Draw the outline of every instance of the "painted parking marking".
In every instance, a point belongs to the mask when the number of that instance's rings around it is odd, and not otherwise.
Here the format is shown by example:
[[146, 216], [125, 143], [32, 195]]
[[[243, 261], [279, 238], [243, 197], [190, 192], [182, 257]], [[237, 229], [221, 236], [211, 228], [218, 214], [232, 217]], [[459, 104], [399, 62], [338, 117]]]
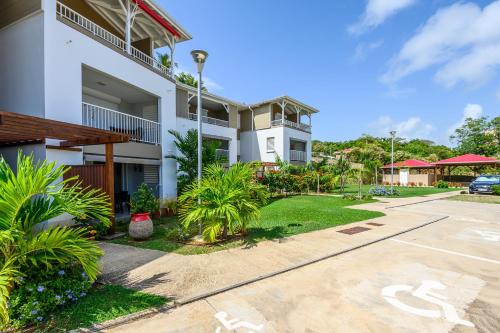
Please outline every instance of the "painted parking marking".
[[[410, 285], [391, 285], [382, 289], [382, 295], [387, 302], [403, 311], [411, 313], [420, 316], [431, 318], [440, 318], [444, 315], [445, 319], [451, 323], [463, 325], [470, 327], [474, 327], [474, 324], [469, 321], [460, 318], [454, 306], [446, 302], [447, 297], [429, 290], [434, 289], [443, 290], [447, 287], [439, 282], [431, 280], [424, 280], [419, 287], [412, 292], [411, 291], [415, 288]], [[410, 292], [412, 296], [442, 307], [442, 311], [417, 308], [406, 304], [397, 298], [399, 292]]]
[[491, 263], [496, 264], [500, 264], [500, 261], [497, 260], [470, 255], [464, 253], [453, 251], [443, 249], [415, 243], [401, 240], [397, 239], [389, 239], [392, 241], [413, 246], [432, 250], [455, 255], [477, 260]]
[[[259, 332], [263, 329], [264, 325], [263, 324], [257, 325], [241, 320], [238, 318], [228, 319], [228, 315], [225, 311], [220, 311], [213, 316], [229, 331], [235, 330], [240, 328], [244, 328], [248, 329], [248, 333], [254, 333]], [[222, 332], [222, 327], [218, 326], [216, 329], [215, 333], [219, 333]]]
[[496, 242], [500, 242], [500, 232], [491, 231], [479, 230], [475, 230], [473, 231], [484, 239], [484, 240], [489, 241]]

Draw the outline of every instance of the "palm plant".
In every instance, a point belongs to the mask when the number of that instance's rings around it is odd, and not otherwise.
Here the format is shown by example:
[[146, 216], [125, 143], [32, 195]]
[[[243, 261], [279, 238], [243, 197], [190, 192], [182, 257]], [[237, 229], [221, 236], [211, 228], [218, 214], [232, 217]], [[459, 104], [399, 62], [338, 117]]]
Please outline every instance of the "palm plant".
[[[175, 76], [175, 77], [177, 81], [195, 88], [199, 87], [198, 86], [198, 80], [192, 75], [186, 72], [180, 72], [179, 74]], [[201, 86], [201, 90], [203, 91], [207, 91], [207, 90], [202, 81]]]
[[[196, 129], [190, 129], [185, 136], [174, 130], [169, 130], [169, 133], [175, 137], [174, 143], [179, 154], [170, 154], [164, 157], [174, 159], [178, 165], [178, 189], [179, 193], [182, 193], [185, 187], [197, 178], [197, 165], [198, 157], [197, 153], [198, 139], [198, 133]], [[204, 140], [202, 143], [202, 164], [206, 165], [225, 162], [224, 157], [218, 157], [216, 151], [219, 146], [218, 141], [210, 141]]]
[[228, 170], [219, 165], [209, 165], [204, 170], [204, 175], [199, 185], [196, 181], [188, 186], [186, 191], [179, 197], [180, 208], [179, 212], [183, 225], [187, 230], [201, 222], [203, 227], [203, 237], [206, 241], [213, 242], [219, 237], [226, 239], [230, 231], [233, 235], [238, 231], [246, 232], [246, 228], [249, 222], [257, 219], [260, 214], [259, 207], [267, 202], [268, 196], [266, 189], [255, 182], [252, 169], [247, 165], [237, 163]]
[[100, 220], [108, 227], [111, 209], [108, 198], [105, 194], [97, 190], [88, 189], [82, 190], [80, 182], [73, 178], [62, 180], [63, 174], [69, 170], [63, 166], [56, 167], [55, 163], [41, 162], [34, 163], [33, 156], [24, 156], [20, 150], [17, 160], [17, 172], [13, 171], [4, 159], [0, 157], [0, 228], [0, 303], [0, 326], [8, 324], [7, 301], [17, 279], [23, 276], [23, 272], [34, 269], [49, 269], [54, 265], [79, 263], [92, 281], [98, 274], [98, 259], [103, 253], [95, 243], [85, 238], [85, 230], [62, 227], [45, 228], [43, 223], [65, 213], [82, 218], [88, 217]]

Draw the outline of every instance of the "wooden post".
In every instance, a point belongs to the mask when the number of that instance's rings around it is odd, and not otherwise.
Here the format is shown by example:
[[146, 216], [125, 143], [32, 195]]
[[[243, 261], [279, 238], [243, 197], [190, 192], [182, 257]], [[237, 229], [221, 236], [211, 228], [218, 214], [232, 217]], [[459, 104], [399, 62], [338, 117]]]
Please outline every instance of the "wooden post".
[[113, 151], [113, 144], [108, 142], [105, 146], [105, 175], [107, 187], [106, 191], [110, 198], [111, 208], [111, 215], [110, 219], [112, 224], [110, 230], [109, 229], [110, 234], [115, 234], [115, 202], [114, 189], [114, 174]]
[[434, 172], [434, 183], [437, 183], [437, 168], [435, 165]]

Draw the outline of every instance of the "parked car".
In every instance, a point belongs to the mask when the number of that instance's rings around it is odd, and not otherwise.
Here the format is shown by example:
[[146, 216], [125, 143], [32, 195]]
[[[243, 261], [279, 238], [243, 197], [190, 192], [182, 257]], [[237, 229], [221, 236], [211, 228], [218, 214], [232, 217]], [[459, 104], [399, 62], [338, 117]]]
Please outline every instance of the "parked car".
[[469, 185], [469, 192], [470, 194], [477, 193], [493, 193], [492, 188], [493, 185], [500, 185], [500, 175], [482, 175], [478, 177]]

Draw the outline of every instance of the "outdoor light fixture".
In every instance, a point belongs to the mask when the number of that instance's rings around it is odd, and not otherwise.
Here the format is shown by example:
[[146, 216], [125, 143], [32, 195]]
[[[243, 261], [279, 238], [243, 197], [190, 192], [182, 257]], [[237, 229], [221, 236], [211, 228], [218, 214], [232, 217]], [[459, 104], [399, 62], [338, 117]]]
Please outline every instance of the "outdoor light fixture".
[[208, 54], [206, 51], [202, 50], [195, 50], [191, 51], [191, 54], [195, 63], [197, 64], [197, 71], [200, 75], [203, 70], [203, 67], [206, 60], [208, 56]]
[[394, 193], [393, 190], [394, 169], [394, 140], [396, 133], [396, 131], [390, 131], [391, 139], [391, 195]]
[[[208, 52], [201, 50], [194, 50], [190, 52], [197, 67], [198, 76], [197, 97], [197, 110], [198, 144], [197, 150], [198, 166], [198, 183], [202, 182], [201, 181], [202, 173], [202, 100], [201, 96], [202, 92], [202, 73], [204, 65], [208, 56]], [[198, 237], [201, 237], [202, 233], [202, 224], [200, 220], [199, 225], [199, 230]]]

